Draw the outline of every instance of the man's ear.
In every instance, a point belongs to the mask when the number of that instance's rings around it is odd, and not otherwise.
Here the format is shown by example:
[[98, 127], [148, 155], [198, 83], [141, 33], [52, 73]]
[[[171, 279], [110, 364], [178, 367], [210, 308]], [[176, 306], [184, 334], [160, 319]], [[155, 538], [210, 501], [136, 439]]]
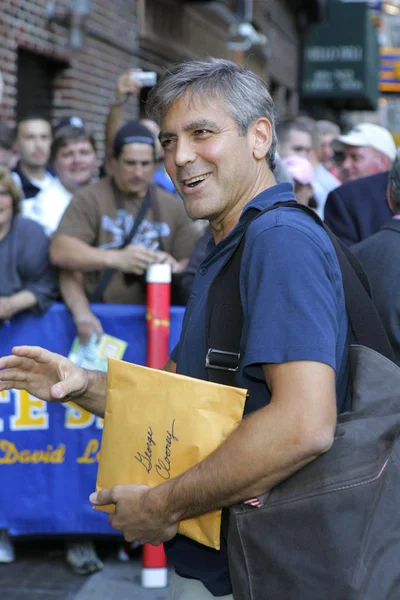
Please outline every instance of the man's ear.
[[265, 158], [271, 146], [272, 142], [272, 126], [269, 120], [265, 117], [261, 117], [252, 125], [253, 143], [253, 155], [257, 160], [261, 160]]
[[382, 153], [378, 153], [378, 157], [379, 161], [382, 171], [389, 170], [390, 170], [391, 166], [391, 162], [389, 157]]
[[112, 176], [115, 172], [115, 170], [117, 163], [117, 159], [113, 156], [112, 155], [109, 161], [110, 170], [110, 174], [112, 174]]

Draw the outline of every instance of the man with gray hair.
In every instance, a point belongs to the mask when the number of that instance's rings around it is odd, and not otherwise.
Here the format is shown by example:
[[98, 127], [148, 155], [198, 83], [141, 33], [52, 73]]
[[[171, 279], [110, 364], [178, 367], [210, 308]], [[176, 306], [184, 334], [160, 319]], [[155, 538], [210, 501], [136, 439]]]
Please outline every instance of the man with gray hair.
[[[227, 541], [222, 533], [220, 551], [213, 550], [177, 534], [180, 521], [259, 496], [328, 450], [333, 442], [337, 412], [348, 408], [348, 322], [339, 267], [333, 247], [324, 229], [300, 209], [285, 207], [263, 212], [278, 203], [295, 200], [291, 183], [276, 184], [273, 174], [276, 142], [274, 108], [266, 84], [252, 72], [226, 60], [212, 58], [187, 62], [171, 68], [148, 96], [149, 114], [161, 124], [160, 138], [165, 154], [165, 164], [191, 218], [209, 220], [213, 234], [206, 257], [197, 272], [180, 339], [164, 369], [208, 381], [213, 367], [207, 364], [206, 305], [212, 280], [238, 246], [242, 234], [246, 232], [239, 282], [244, 317], [240, 363], [236, 372], [236, 386], [249, 389], [243, 421], [215, 452], [180, 476], [153, 488], [134, 484], [105, 489], [90, 495], [94, 505], [116, 504], [110, 523], [128, 539], [155, 544], [166, 541], [166, 553], [176, 572], [170, 585], [169, 600], [233, 599], [227, 556]], [[13, 355], [0, 360], [1, 377], [0, 390], [24, 387], [40, 399], [62, 401], [73, 395], [74, 401], [98, 415], [104, 415], [108, 375], [83, 370], [64, 358], [39, 348], [20, 347], [13, 350]], [[182, 398], [182, 402], [190, 403], [192, 398]]]
[[323, 119], [316, 122], [316, 128], [318, 133], [319, 141], [317, 155], [319, 162], [327, 169], [331, 171], [334, 166], [333, 160], [334, 158], [334, 151], [332, 145], [333, 141], [340, 136], [340, 129], [338, 125], [328, 120]]
[[400, 269], [400, 256], [396, 256], [400, 251], [400, 154], [398, 153], [389, 174], [389, 184], [387, 190], [387, 197], [388, 203], [393, 213], [393, 218], [382, 226], [380, 230], [361, 242], [351, 247], [351, 249], [364, 267], [370, 282], [375, 305], [381, 318], [395, 353], [397, 363], [400, 364], [400, 297], [399, 293]]

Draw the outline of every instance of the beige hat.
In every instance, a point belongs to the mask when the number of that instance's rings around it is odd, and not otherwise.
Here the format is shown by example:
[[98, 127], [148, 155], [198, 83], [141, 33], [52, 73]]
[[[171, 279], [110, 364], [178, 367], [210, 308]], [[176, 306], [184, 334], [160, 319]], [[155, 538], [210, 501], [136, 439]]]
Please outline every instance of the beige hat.
[[393, 137], [387, 129], [381, 126], [369, 123], [362, 123], [352, 128], [347, 134], [340, 136], [334, 140], [333, 145], [334, 148], [340, 148], [341, 145], [358, 146], [370, 147], [388, 156], [392, 162], [396, 156], [396, 146]]

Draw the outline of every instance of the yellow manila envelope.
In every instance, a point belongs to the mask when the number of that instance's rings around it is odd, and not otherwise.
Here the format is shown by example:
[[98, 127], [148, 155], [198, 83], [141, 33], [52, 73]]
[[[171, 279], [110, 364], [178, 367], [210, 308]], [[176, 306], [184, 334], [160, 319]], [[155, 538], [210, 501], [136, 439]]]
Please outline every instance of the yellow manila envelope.
[[[96, 488], [98, 490], [124, 484], [141, 484], [155, 486], [174, 478], [202, 460], [217, 448], [241, 421], [248, 390], [222, 385], [140, 366], [114, 359], [109, 359], [107, 400]], [[180, 522], [179, 532], [207, 546], [220, 549], [221, 510]], [[114, 505], [95, 507], [110, 513], [114, 510]]]

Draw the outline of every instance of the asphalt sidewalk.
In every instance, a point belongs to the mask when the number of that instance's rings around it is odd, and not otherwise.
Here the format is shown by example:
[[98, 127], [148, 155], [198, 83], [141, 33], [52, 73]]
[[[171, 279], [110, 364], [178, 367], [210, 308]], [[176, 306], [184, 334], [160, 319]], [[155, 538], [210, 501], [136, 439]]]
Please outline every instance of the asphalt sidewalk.
[[13, 563], [8, 565], [0, 565], [0, 600], [131, 600], [167, 600], [167, 589], [143, 589], [140, 584], [140, 576], [141, 568], [140, 551], [136, 551], [132, 559], [128, 562], [120, 562], [117, 558], [118, 545], [105, 542], [97, 544], [99, 555], [104, 562], [104, 570], [88, 577], [73, 574], [65, 563], [63, 546], [62, 542], [17, 542], [16, 547], [17, 560]]

